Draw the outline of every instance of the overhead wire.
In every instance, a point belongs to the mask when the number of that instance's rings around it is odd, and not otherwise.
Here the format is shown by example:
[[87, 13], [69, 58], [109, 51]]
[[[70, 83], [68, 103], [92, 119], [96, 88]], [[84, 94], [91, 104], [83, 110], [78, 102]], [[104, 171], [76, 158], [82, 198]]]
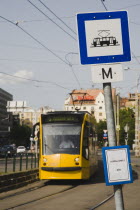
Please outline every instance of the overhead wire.
[[0, 16], [0, 18], [1, 18], [14, 25], [15, 26], [16, 26], [20, 29], [35, 41], [48, 51], [60, 60], [64, 63], [68, 65], [69, 65], [69, 64], [55, 53], [43, 44], [36, 38], [33, 36], [28, 32], [20, 26], [19, 26], [18, 22], [16, 23], [15, 23], [8, 19], [2, 16]]
[[13, 77], [19, 79], [21, 79], [34, 82], [43, 83], [52, 84], [64, 89], [71, 90], [58, 84], [54, 82], [42, 80], [32, 79], [27, 78], [14, 75], [12, 75], [8, 73], [2, 72], [0, 72], [0, 74], [3, 74], [7, 76]]
[[104, 3], [105, 0], [101, 0], [101, 2], [104, 7], [106, 11], [108, 10], [105, 4]]
[[[57, 24], [55, 23], [57, 22], [55, 22], [47, 15], [34, 4], [29, 0], [26, 0], [32, 5], [44, 15], [56, 25], [60, 28], [65, 32], [68, 34], [70, 33], [68, 33]], [[47, 8], [54, 16], [55, 15], [55, 17], [57, 17], [60, 21], [61, 20], [61, 22], [63, 22], [63, 24], [64, 24], [70, 29], [72, 28], [69, 28], [70, 27], [66, 25], [64, 21], [63, 21], [57, 16], [54, 14], [56, 13], [51, 12], [53, 11], [49, 9], [51, 8], [49, 8], [40, 0], [38, 0], [39, 2], [45, 6], [45, 8]], [[70, 65], [73, 74], [80, 88], [81, 88], [80, 83], [72, 67], [72, 65], [69, 61], [69, 67]], [[76, 34], [73, 30], [72, 31]], [[75, 38], [74, 39], [77, 41]]]
[[[43, 44], [37, 39], [24, 29], [20, 26], [19, 27], [19, 23], [18, 21], [15, 23], [12, 21], [2, 16], [0, 16], [0, 18], [1, 18], [6, 21], [11, 23], [12, 24], [16, 26], [29, 36], [35, 41], [45, 48], [47, 50], [52, 53], [52, 54], [58, 58], [63, 62], [71, 67], [72, 72], [79, 86], [80, 86], [79, 80], [78, 79], [73, 69], [71, 64], [69, 63], [71, 62], [67, 62], [60, 57], [55, 53]], [[38, 8], [29, 0], [26, 0], [31, 4], [42, 13], [42, 11]], [[48, 18], [49, 19], [58, 26], [58, 24], [57, 24], [51, 19], [47, 16]], [[43, 14], [46, 16], [44, 13]], [[77, 41], [75, 38], [74, 39]]]
[[[49, 21], [46, 19], [36, 19], [32, 20], [19, 20], [20, 23], [24, 23], [33, 22], [38, 22]], [[60, 18], [61, 20], [64, 19], [75, 18], [75, 15], [71, 16], [63, 16]], [[0, 21], [0, 23], [4, 23], [7, 21]], [[56, 18], [55, 17], [55, 19], [56, 19]]]
[[40, 0], [37, 0], [43, 5], [45, 5], [43, 6], [47, 9], [58, 19], [70, 30], [76, 35], [77, 35], [75, 31], [69, 27], [66, 23], [53, 12], [47, 5]]
[[34, 4], [29, 0], [26, 0], [33, 6], [46, 17], [58, 27], [64, 32], [68, 35], [74, 40], [76, 41], [78, 40], [65, 30], [59, 25], [54, 21], [53, 20], [52, 18], [51, 18], [47, 15], [40, 9]]
[[[44, 15], [46, 16], [44, 17], [46, 17], [52, 22], [56, 25], [71, 37], [76, 41], [78, 41], [76, 39], [67, 32], [60, 26], [55, 22], [47, 15], [34, 4], [29, 0], [26, 0], [39, 11]], [[71, 68], [73, 74], [75, 78], [78, 83], [79, 87], [80, 85], [79, 81], [70, 63], [69, 64], [69, 65]], [[46, 8], [48, 7], [46, 5], [42, 3], [43, 2], [39, 0], [39, 2], [43, 4], [45, 7]], [[57, 17], [56, 14], [55, 16]]]
[[138, 6], [140, 6], [139, 2], [138, 4], [128, 6], [124, 8], [120, 8], [120, 10], [130, 8]]
[[[55, 64], [59, 62], [48, 61], [44, 60], [32, 60], [18, 59], [14, 59], [4, 58], [0, 58], [0, 61], [4, 61], [17, 62], [21, 62], [34, 63], [44, 63]], [[59, 64], [61, 64], [60, 62]]]
[[[43, 44], [37, 39], [34, 37], [28, 32], [20, 26], [19, 25], [18, 23], [15, 23], [8, 19], [2, 16], [0, 16], [0, 18], [1, 18], [8, 22], [12, 24], [20, 29], [29, 36], [35, 41], [42, 46], [47, 50], [50, 52], [56, 57], [64, 63], [68, 65], [69, 66], [71, 66], [70, 62], [67, 62], [60, 57], [55, 53]], [[72, 68], [72, 74], [73, 72], [75, 79], [76, 77], [76, 81], [78, 81], [78, 86], [79, 84], [79, 83], [78, 79], [75, 74]]]
[[77, 54], [79, 53], [70, 52], [66, 54], [65, 57], [66, 61], [68, 62], [74, 76], [80, 88], [81, 89], [82, 89], [79, 81], [73, 69], [73, 65], [71, 63], [67, 58], [68, 55], [71, 54]]

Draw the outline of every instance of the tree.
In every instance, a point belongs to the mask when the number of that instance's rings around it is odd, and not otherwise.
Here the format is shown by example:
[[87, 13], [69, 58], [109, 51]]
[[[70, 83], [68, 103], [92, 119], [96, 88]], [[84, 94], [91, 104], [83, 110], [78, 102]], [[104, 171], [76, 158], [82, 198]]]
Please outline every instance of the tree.
[[30, 144], [30, 138], [31, 132], [31, 128], [26, 125], [18, 125], [14, 126], [11, 130], [10, 135], [10, 143], [16, 144], [16, 146], [18, 146], [22, 145], [26, 147]]
[[99, 147], [102, 147], [104, 145], [103, 134], [104, 132], [102, 131], [107, 130], [107, 125], [106, 121], [101, 121], [103, 120], [99, 121], [100, 122], [96, 123], [96, 130], [98, 137], [98, 143]]
[[135, 124], [134, 111], [132, 109], [128, 108], [129, 109], [121, 109], [119, 114], [120, 116], [120, 145], [125, 145], [125, 132], [124, 128], [127, 123], [129, 127], [128, 136], [128, 144], [130, 147], [131, 149], [132, 147], [133, 141], [135, 138]]

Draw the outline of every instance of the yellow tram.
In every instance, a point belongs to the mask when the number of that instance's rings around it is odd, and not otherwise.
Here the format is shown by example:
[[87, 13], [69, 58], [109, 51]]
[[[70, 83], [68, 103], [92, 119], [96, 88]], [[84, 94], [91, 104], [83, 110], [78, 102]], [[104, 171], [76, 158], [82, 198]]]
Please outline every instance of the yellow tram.
[[64, 111], [58, 112], [50, 112], [46, 114], [42, 114], [40, 120], [40, 153], [39, 174], [39, 178], [42, 179], [89, 179], [92, 174], [96, 171], [98, 165], [96, 143], [96, 138], [94, 128], [93, 117], [89, 113], [80, 111], [76, 112]]

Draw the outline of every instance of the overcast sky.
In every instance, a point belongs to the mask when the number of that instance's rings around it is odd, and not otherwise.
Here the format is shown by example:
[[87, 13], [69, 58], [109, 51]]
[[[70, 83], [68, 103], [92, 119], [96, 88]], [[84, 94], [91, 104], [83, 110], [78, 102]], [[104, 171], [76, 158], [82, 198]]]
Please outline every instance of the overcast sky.
[[[0, 87], [12, 94], [15, 100], [20, 101], [25, 100], [30, 107], [37, 108], [44, 106], [49, 106], [57, 110], [62, 110], [64, 105], [64, 100], [68, 97], [70, 92], [74, 89], [102, 88], [102, 84], [93, 84], [91, 76], [91, 69], [90, 65], [81, 66], [79, 59], [79, 53], [77, 37], [77, 32], [76, 13], [83, 13], [105, 11], [105, 7], [100, 0], [69, 0], [71, 1], [63, 0], [30, 0], [30, 2], [27, 0], [0, 0], [0, 68]], [[134, 93], [136, 90], [137, 79], [140, 73], [140, 11], [140, 0], [105, 0], [104, 3], [108, 11], [127, 10], [129, 18], [129, 26], [132, 58], [131, 62], [123, 63], [123, 69], [129, 67], [129, 70], [124, 70], [124, 79], [122, 82], [112, 83], [112, 87], [119, 87], [119, 89], [121, 96], [128, 96], [129, 92]]]

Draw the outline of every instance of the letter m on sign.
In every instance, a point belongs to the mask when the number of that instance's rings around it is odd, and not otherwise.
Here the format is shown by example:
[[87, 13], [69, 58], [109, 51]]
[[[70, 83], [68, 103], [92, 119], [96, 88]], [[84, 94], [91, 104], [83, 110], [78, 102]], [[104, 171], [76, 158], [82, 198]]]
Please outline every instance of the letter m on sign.
[[123, 80], [123, 76], [122, 65], [120, 64], [103, 64], [101, 65], [95, 65], [91, 66], [92, 77], [92, 81], [95, 83], [103, 83], [114, 82], [121, 81]]
[[112, 79], [113, 78], [112, 75], [112, 69], [110, 67], [107, 73], [103, 67], [102, 70], [102, 77], [103, 79], [111, 77], [110, 78]]

